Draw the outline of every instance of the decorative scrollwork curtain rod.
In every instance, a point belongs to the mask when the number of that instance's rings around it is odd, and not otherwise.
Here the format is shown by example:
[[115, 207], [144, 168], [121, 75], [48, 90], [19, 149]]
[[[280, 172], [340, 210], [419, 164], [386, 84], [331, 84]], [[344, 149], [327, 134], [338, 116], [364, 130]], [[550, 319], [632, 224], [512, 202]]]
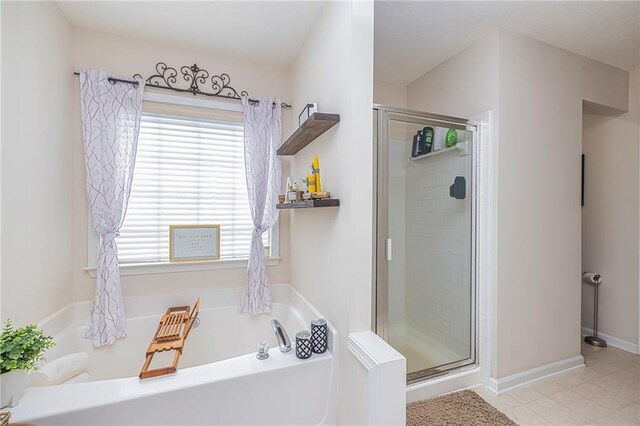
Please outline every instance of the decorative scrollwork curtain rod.
[[[209, 72], [200, 68], [195, 64], [191, 66], [181, 66], [180, 72], [188, 87], [181, 87], [177, 85], [178, 79], [178, 72], [175, 68], [167, 66], [163, 61], [156, 64], [156, 74], [152, 75], [145, 80], [146, 84], [152, 87], [197, 95], [202, 95], [227, 99], [241, 100], [241, 96], [249, 96], [246, 91], [239, 92], [230, 85], [230, 76], [225, 73], [210, 76]], [[113, 84], [120, 83], [125, 83], [138, 85], [138, 81], [127, 80], [110, 77], [107, 80]], [[203, 90], [200, 88], [208, 84], [210, 79], [211, 91], [207, 91], [208, 87]], [[292, 106], [284, 102], [280, 104], [282, 108], [289, 108]], [[249, 98], [249, 102], [258, 104], [259, 100]], [[142, 78], [141, 74], [136, 74], [132, 77]], [[76, 71], [74, 75], [80, 75]]]

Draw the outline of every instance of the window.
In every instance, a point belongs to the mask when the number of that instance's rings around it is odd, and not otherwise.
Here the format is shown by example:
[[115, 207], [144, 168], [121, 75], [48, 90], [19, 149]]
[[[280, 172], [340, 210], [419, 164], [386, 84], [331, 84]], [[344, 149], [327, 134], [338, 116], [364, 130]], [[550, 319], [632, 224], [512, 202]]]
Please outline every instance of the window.
[[[169, 224], [220, 224], [221, 259], [244, 259], [248, 257], [252, 226], [248, 201], [245, 176], [243, 137], [244, 130], [241, 113], [221, 110], [144, 102], [134, 175], [126, 216], [117, 241], [120, 264], [168, 262], [169, 253]], [[270, 246], [270, 231], [265, 236], [265, 248]]]

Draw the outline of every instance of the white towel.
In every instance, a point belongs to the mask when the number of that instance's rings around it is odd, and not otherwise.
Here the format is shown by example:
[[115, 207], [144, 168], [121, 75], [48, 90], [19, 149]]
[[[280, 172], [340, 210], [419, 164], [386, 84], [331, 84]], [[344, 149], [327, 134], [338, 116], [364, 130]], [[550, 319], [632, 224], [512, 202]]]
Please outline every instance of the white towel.
[[71, 378], [63, 383], [64, 384], [84, 383], [90, 381], [90, 376], [85, 372]]
[[89, 360], [89, 356], [85, 351], [68, 355], [49, 362], [42, 365], [38, 371], [30, 375], [27, 382], [29, 386], [44, 386], [61, 384], [74, 377], [86, 372]]

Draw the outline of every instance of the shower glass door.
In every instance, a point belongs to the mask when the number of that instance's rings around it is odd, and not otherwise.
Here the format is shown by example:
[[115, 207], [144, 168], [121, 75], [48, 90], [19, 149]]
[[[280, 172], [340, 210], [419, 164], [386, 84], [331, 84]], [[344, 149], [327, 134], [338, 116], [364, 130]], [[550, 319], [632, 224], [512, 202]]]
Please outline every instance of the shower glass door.
[[[407, 382], [413, 382], [463, 366], [475, 363], [475, 336], [474, 223], [475, 219], [473, 150], [476, 129], [465, 120], [377, 106], [374, 110], [374, 137], [377, 148], [377, 194], [375, 331], [407, 358]], [[431, 144], [413, 142], [419, 131]]]

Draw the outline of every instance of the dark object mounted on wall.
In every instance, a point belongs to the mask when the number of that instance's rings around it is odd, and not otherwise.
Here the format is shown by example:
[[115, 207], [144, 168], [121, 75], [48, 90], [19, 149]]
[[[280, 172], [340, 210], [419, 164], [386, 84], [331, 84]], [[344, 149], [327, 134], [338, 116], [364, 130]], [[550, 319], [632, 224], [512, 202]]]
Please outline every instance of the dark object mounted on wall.
[[[241, 100], [241, 95], [248, 96], [246, 91], [239, 92], [230, 85], [230, 76], [226, 73], [210, 76], [209, 71], [199, 68], [196, 64], [180, 67], [181, 78], [178, 78], [179, 73], [176, 69], [167, 65], [163, 61], [156, 64], [156, 73], [150, 76], [145, 80], [147, 85], [162, 88], [171, 89], [175, 91], [190, 93], [194, 95], [200, 94], [202, 95], [223, 97]], [[133, 76], [143, 78], [140, 74], [136, 74]], [[178, 80], [186, 82], [179, 85]]]
[[449, 189], [449, 193], [450, 197], [457, 199], [466, 199], [466, 180], [463, 176], [458, 176], [454, 178], [454, 182]]
[[[181, 66], [179, 73], [176, 68], [170, 67], [163, 62], [158, 62], [155, 67], [156, 73], [145, 79], [146, 85], [161, 89], [166, 89], [184, 93], [190, 93], [194, 95], [200, 95], [230, 99], [240, 100], [242, 96], [248, 96], [247, 91], [238, 91], [230, 85], [230, 76], [225, 73], [211, 75], [208, 71], [200, 68], [195, 64], [188, 66]], [[132, 81], [113, 78], [109, 78], [110, 82], [128, 83], [137, 85], [137, 81]], [[284, 102], [280, 104], [282, 108], [288, 108], [292, 107]], [[134, 78], [145, 78], [138, 74], [133, 74]], [[255, 103], [260, 102], [256, 99], [249, 99], [250, 102]]]
[[585, 156], [583, 153], [581, 156], [581, 206], [584, 207], [585, 193]]

